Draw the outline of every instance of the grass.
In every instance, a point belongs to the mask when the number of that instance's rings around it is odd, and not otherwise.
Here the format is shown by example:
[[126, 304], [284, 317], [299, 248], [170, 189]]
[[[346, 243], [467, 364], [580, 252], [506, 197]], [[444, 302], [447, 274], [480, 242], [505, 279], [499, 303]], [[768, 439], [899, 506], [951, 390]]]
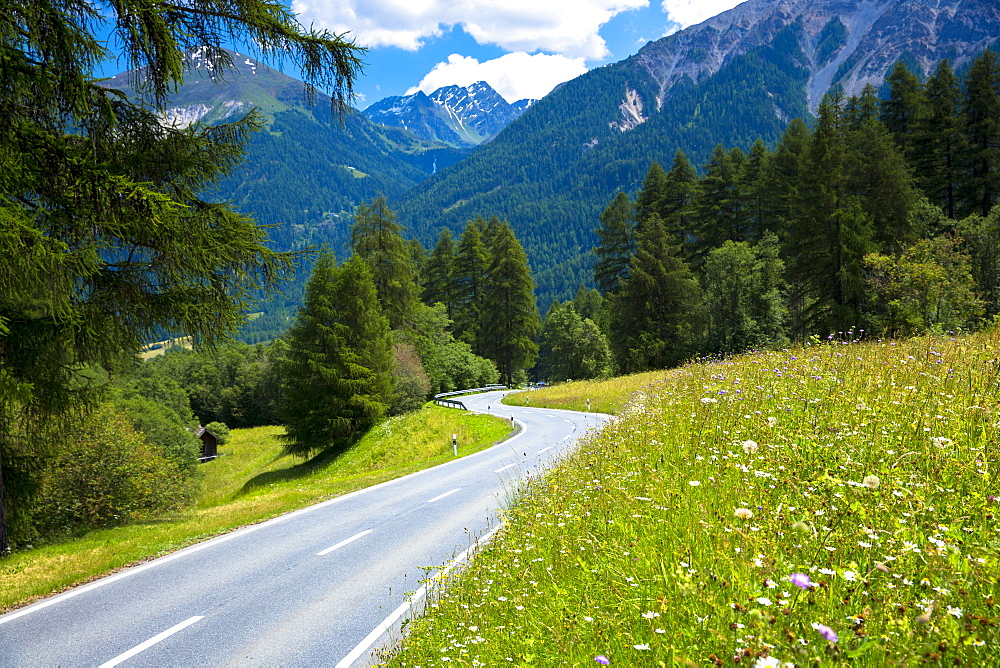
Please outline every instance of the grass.
[[568, 382], [527, 392], [508, 394], [502, 403], [511, 405], [599, 412], [610, 414], [617, 414], [622, 410], [633, 393], [642, 387], [662, 378], [666, 372], [662, 371], [654, 371], [607, 379]]
[[776, 665], [994, 665], [1000, 653], [1000, 525], [997, 521], [1000, 336], [992, 333], [958, 338], [931, 337], [902, 342], [835, 341], [782, 352], [760, 353], [673, 370], [635, 394], [618, 417], [548, 476], [534, 480], [508, 514], [505, 527], [465, 572], [446, 582], [390, 663], [394, 665]]
[[345, 454], [337, 458], [321, 457], [306, 463], [284, 455], [277, 439], [283, 428], [277, 427], [233, 430], [220, 458], [198, 467], [203, 476], [200, 494], [194, 507], [176, 516], [95, 531], [71, 541], [18, 552], [0, 560], [0, 611], [21, 605], [138, 562], [167, 553], [248, 524], [252, 524], [336, 496], [414, 472], [452, 459], [451, 434], [458, 434], [459, 456], [464, 456], [488, 447], [508, 435], [511, 426], [503, 419], [429, 405], [419, 411], [384, 421]]

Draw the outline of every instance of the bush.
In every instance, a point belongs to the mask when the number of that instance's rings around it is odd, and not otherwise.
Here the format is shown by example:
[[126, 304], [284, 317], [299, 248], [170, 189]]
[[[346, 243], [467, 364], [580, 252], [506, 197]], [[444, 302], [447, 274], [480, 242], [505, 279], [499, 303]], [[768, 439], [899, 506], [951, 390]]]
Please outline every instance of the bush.
[[390, 414], [399, 414], [419, 409], [430, 395], [431, 381], [413, 345], [404, 342], [395, 344], [394, 351], [394, 367], [395, 385], [396, 389], [394, 394]]
[[146, 517], [156, 513], [178, 508], [188, 500], [190, 489], [180, 468], [147, 442], [132, 426], [128, 418], [109, 405], [104, 405], [86, 417], [78, 429], [66, 435], [53, 459], [42, 475], [32, 509], [36, 539], [49, 539], [65, 533]]
[[218, 445], [223, 445], [228, 441], [230, 433], [229, 427], [224, 422], [211, 422], [205, 426], [205, 429], [216, 436]]

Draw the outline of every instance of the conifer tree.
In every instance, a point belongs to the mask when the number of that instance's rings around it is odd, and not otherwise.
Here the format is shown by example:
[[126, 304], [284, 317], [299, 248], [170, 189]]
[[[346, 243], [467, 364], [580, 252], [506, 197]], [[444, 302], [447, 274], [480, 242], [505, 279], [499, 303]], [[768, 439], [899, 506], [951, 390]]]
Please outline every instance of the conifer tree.
[[[240, 162], [249, 133], [261, 126], [255, 113], [237, 122], [206, 128], [164, 127], [156, 110], [164, 107], [168, 93], [182, 81], [187, 50], [197, 48], [220, 75], [233, 63], [223, 47], [236, 38], [264, 56], [288, 56], [302, 67], [307, 81], [330, 91], [335, 106], [345, 106], [360, 64], [357, 48], [337, 35], [302, 29], [284, 4], [259, 0], [183, 3], [31, 0], [5, 3], [3, 27], [0, 145], [4, 166], [0, 187], [0, 411], [0, 554], [8, 549], [3, 481], [15, 478], [30, 483], [36, 473], [18, 462], [38, 462], [32, 440], [19, 435], [30, 422], [54, 421], [92, 402], [84, 390], [91, 382], [80, 375], [94, 366], [111, 366], [163, 330], [188, 334], [208, 344], [225, 339], [241, 325], [253, 289], [273, 286], [295, 259], [267, 249], [265, 231], [228, 205], [205, 202], [201, 195]], [[143, 100], [131, 100], [97, 84], [96, 66], [109, 58], [105, 43], [118, 44], [126, 66], [134, 72]]]
[[758, 138], [752, 146], [744, 167], [740, 176], [740, 192], [743, 200], [741, 207], [744, 216], [748, 239], [755, 241], [768, 229], [769, 221], [767, 209], [765, 179], [767, 173], [770, 154], [762, 139]]
[[445, 227], [441, 232], [438, 242], [428, 258], [423, 274], [424, 280], [422, 299], [426, 304], [431, 305], [439, 302], [444, 304], [448, 318], [452, 320], [455, 316], [455, 287], [453, 274], [456, 260], [455, 245], [449, 229]]
[[961, 89], [948, 60], [943, 59], [927, 82], [925, 89], [926, 104], [917, 120], [916, 138], [913, 160], [915, 175], [922, 190], [932, 202], [942, 208], [947, 218], [955, 218], [958, 210], [958, 198], [957, 185], [960, 175], [962, 156], [965, 152], [959, 109], [961, 97]]
[[742, 208], [743, 201], [740, 179], [746, 156], [738, 147], [726, 152], [721, 145], [717, 145], [709, 161], [705, 166], [705, 174], [698, 184], [698, 190], [695, 200], [695, 211], [698, 222], [698, 256], [702, 257], [711, 249], [720, 245], [726, 240], [738, 241], [747, 239], [749, 235], [746, 218]]
[[963, 130], [967, 140], [967, 171], [963, 191], [964, 211], [986, 217], [1000, 199], [1000, 56], [990, 50], [985, 50], [973, 63], [965, 77], [965, 92], [962, 103]]
[[484, 356], [494, 361], [501, 374], [502, 381], [509, 385], [513, 384], [523, 371], [533, 366], [537, 357], [538, 347], [534, 340], [540, 328], [540, 319], [534, 295], [534, 284], [526, 254], [507, 223], [496, 225], [489, 254], [490, 263], [483, 286], [478, 337], [478, 347]]
[[802, 119], [796, 118], [789, 123], [770, 158], [767, 162], [763, 185], [765, 208], [764, 218], [768, 221], [767, 227], [777, 233], [780, 238], [785, 238], [795, 219], [798, 215], [799, 193], [802, 181], [801, 174], [802, 163], [810, 140], [810, 132]]
[[393, 397], [393, 339], [387, 318], [382, 311], [369, 265], [357, 254], [338, 268], [331, 252], [318, 260], [306, 288], [305, 302], [287, 336], [287, 353], [280, 363], [282, 401], [279, 412], [286, 425], [286, 434], [281, 437], [289, 454], [308, 456], [324, 450], [343, 451], [387, 412]]
[[628, 277], [623, 281], [619, 291], [608, 298], [611, 315], [611, 344], [621, 372], [630, 373], [674, 366], [694, 352], [703, 332], [704, 321], [701, 292], [697, 279], [680, 256], [679, 247], [671, 242], [659, 217], [655, 215], [648, 219], [639, 238], [637, 251], [633, 257]]
[[470, 344], [475, 348], [479, 330], [480, 314], [483, 298], [483, 286], [489, 266], [490, 258], [482, 239], [480, 221], [475, 220], [469, 222], [460, 238], [455, 260], [453, 273], [455, 306], [454, 325], [455, 338]]
[[663, 205], [661, 215], [668, 234], [675, 237], [680, 242], [686, 241], [687, 237], [694, 234], [693, 204], [698, 182], [696, 170], [682, 150], [678, 149], [676, 153], [670, 170], [667, 174], [667, 180]]
[[923, 99], [920, 79], [908, 69], [902, 61], [898, 61], [886, 79], [889, 92], [888, 99], [882, 101], [880, 112], [880, 118], [897, 144], [908, 158], [912, 157], [912, 152], [915, 148], [914, 139], [918, 118], [922, 113], [921, 108]]
[[644, 222], [654, 213], [660, 216], [662, 221], [666, 219], [665, 209], [668, 205], [668, 178], [666, 173], [658, 163], [654, 161], [650, 167], [643, 181], [642, 186], [636, 198], [635, 209], [636, 229], [640, 230]]
[[393, 329], [398, 329], [412, 322], [412, 315], [417, 303], [417, 276], [411, 251], [401, 235], [403, 227], [397, 222], [395, 213], [389, 208], [384, 195], [378, 195], [370, 202], [359, 205], [351, 230], [352, 248], [355, 254], [364, 260], [370, 267], [379, 299]]
[[594, 249], [597, 259], [594, 269], [594, 279], [601, 291], [607, 293], [615, 291], [621, 281], [627, 274], [630, 260], [635, 248], [635, 207], [628, 195], [620, 191], [600, 216], [601, 227], [596, 230], [600, 244]]
[[788, 231], [789, 280], [794, 304], [793, 331], [797, 338], [813, 333], [842, 330], [863, 324], [860, 318], [864, 299], [863, 256], [874, 249], [872, 221], [861, 200], [848, 186], [849, 164], [848, 138], [843, 116], [842, 99], [839, 95], [826, 95], [820, 105], [818, 122], [803, 159], [802, 182], [798, 200], [799, 218]]

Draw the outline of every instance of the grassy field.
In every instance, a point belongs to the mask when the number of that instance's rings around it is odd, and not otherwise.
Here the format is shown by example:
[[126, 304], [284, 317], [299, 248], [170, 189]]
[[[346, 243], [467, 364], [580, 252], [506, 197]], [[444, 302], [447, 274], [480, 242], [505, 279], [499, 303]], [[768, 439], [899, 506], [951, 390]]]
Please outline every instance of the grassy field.
[[[995, 665], [1000, 652], [1000, 526], [997, 522], [1000, 336], [984, 334], [872, 343], [838, 341], [781, 352], [761, 353], [673, 370], [635, 394], [615, 420], [549, 476], [537, 479], [506, 517], [507, 525], [464, 573], [451, 578], [413, 629], [391, 665], [748, 665]], [[591, 399], [614, 405], [614, 396]]]
[[268, 519], [286, 512], [438, 464], [452, 458], [451, 435], [457, 433], [460, 457], [486, 448], [507, 436], [511, 426], [503, 419], [429, 405], [419, 411], [389, 419], [374, 429], [349, 451], [337, 459], [321, 458], [304, 463], [300, 459], [284, 456], [277, 438], [281, 427], [233, 430], [218, 459], [198, 467], [203, 476], [201, 490], [195, 507], [178, 516], [91, 532], [79, 539], [16, 553], [0, 560], [0, 612], [135, 563], [158, 556], [239, 527]]
[[669, 372], [655, 371], [607, 379], [580, 381], [574, 381], [530, 391], [510, 394], [504, 398], [503, 403], [511, 405], [599, 412], [610, 414], [617, 414], [624, 408], [632, 394], [641, 388], [663, 378]]

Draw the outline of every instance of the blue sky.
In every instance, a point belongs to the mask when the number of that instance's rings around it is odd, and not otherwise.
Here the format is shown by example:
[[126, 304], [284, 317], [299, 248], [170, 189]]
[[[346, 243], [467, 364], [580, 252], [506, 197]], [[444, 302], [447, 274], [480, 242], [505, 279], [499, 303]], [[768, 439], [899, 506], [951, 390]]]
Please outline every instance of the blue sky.
[[[554, 87], [591, 69], [629, 57], [647, 43], [716, 15], [739, 4], [740, 0], [287, 0], [302, 24], [348, 34], [357, 44], [367, 47], [364, 70], [355, 87], [355, 106], [363, 108], [387, 96], [408, 94], [420, 89], [429, 93], [443, 85], [467, 85], [484, 79], [510, 102], [523, 98], [541, 98]], [[108, 65], [102, 75], [117, 74], [115, 65]], [[284, 68], [293, 77], [298, 72]]]
[[356, 88], [359, 109], [385, 97], [411, 93], [419, 88], [428, 93], [443, 85], [466, 85], [484, 79], [510, 102], [526, 97], [540, 98], [555, 86], [592, 68], [627, 58], [648, 42], [704, 20], [738, 4], [740, 0], [291, 0], [291, 6], [303, 24], [351, 34], [356, 42], [367, 47], [365, 71]]

